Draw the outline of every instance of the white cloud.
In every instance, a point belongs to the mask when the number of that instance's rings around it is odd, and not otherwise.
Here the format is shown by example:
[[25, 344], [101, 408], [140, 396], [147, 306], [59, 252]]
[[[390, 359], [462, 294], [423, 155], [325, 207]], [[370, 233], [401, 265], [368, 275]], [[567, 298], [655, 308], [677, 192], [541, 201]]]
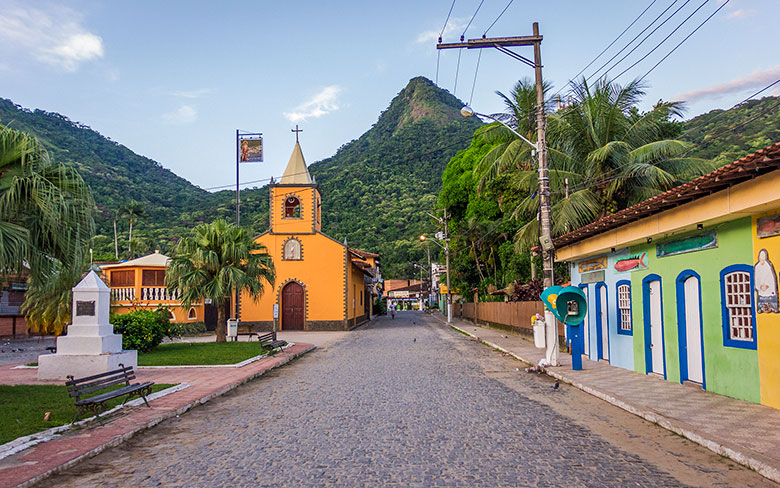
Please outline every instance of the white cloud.
[[741, 19], [749, 17], [754, 15], [758, 11], [754, 9], [736, 9], [728, 14], [726, 18], [733, 19]]
[[196, 121], [198, 116], [197, 111], [195, 108], [189, 105], [182, 105], [177, 109], [162, 115], [163, 122], [170, 125], [185, 125], [190, 124]]
[[317, 118], [339, 109], [340, 107], [337, 102], [337, 98], [343, 89], [337, 85], [333, 85], [325, 87], [313, 97], [309, 100], [297, 106], [293, 111], [282, 114], [292, 122], [299, 122], [309, 118]]
[[681, 93], [674, 97], [675, 100], [682, 100], [692, 102], [700, 99], [713, 98], [718, 98], [728, 94], [741, 92], [749, 90], [756, 90], [773, 82], [780, 79], [780, 65], [763, 70], [758, 70], [745, 76], [738, 78], [728, 82], [715, 85], [708, 87]]
[[69, 8], [52, 5], [43, 10], [30, 7], [26, 4], [10, 1], [0, 11], [0, 45], [12, 48], [7, 51], [30, 55], [38, 61], [70, 71], [76, 71], [81, 63], [103, 57], [104, 51], [102, 38], [86, 29], [82, 24], [82, 19], [79, 13]]
[[193, 90], [186, 90], [173, 92], [174, 96], [182, 98], [194, 99], [202, 97], [209, 94], [214, 91], [211, 89], [197, 89]]
[[[468, 24], [468, 19], [451, 18], [447, 23], [442, 36], [444, 42], [450, 42], [457, 41]], [[417, 36], [416, 41], [418, 43], [436, 42], [442, 29], [435, 29], [422, 32]], [[453, 37], [458, 39], [452, 39]]]

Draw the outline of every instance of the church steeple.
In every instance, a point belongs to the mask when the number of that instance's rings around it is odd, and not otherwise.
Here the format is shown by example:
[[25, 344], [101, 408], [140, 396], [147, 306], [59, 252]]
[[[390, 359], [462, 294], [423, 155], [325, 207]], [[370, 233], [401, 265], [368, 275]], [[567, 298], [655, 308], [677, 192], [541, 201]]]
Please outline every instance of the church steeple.
[[298, 132], [302, 132], [296, 125], [296, 142], [284, 173], [279, 182], [270, 184], [271, 213], [270, 217], [270, 233], [275, 234], [294, 234], [313, 233], [321, 231], [321, 194], [319, 188], [309, 173], [298, 139]]
[[301, 148], [300, 144], [297, 140], [292, 153], [292, 154], [280, 182], [282, 184], [311, 184], [312, 182]]

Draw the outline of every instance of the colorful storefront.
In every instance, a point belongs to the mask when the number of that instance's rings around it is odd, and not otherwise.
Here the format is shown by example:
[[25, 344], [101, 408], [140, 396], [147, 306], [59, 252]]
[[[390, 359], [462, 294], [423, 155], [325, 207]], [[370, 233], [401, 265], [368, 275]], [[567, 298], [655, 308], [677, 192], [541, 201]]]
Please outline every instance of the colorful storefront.
[[607, 360], [611, 364], [646, 374], [657, 374], [669, 381], [692, 383], [712, 392], [780, 408], [780, 306], [778, 302], [778, 267], [780, 255], [780, 152], [780, 142], [642, 203], [609, 216], [557, 239], [557, 260], [571, 262], [572, 282], [587, 291], [589, 313], [585, 320], [585, 355], [594, 360]]

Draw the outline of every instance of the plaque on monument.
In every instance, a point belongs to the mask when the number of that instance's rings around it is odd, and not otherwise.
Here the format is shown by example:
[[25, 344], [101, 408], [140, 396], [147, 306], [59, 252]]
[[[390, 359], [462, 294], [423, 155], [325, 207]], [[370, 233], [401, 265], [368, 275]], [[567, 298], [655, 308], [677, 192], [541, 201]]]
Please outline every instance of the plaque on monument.
[[76, 316], [95, 316], [95, 301], [76, 301]]

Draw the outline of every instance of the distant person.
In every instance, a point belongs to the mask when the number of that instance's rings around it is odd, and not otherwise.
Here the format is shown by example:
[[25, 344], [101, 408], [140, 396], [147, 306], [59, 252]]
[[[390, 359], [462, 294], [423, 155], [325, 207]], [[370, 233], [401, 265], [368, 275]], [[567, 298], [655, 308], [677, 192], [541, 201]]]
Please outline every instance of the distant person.
[[389, 310], [391, 315], [391, 319], [394, 319], [395, 317], [396, 311], [396, 307], [395, 303], [391, 303], [389, 306]]

